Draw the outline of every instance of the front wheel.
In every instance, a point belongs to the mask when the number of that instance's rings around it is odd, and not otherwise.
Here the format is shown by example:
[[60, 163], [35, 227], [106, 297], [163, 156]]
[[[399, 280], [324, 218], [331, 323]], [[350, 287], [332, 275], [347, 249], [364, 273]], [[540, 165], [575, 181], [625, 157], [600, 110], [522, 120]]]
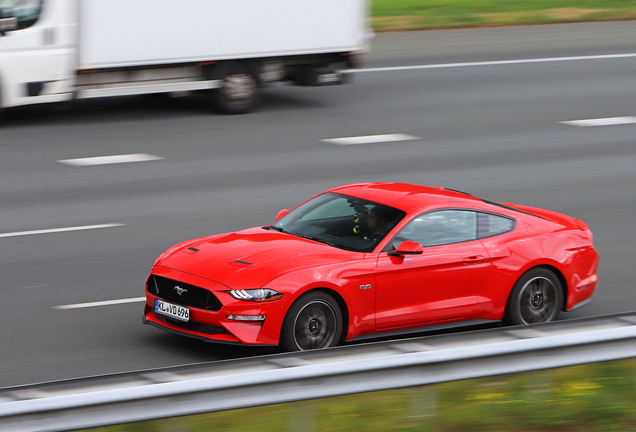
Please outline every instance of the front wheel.
[[338, 303], [330, 296], [322, 292], [311, 292], [302, 296], [292, 305], [287, 314], [282, 327], [280, 344], [283, 351], [302, 351], [337, 346], [342, 332], [342, 315]]
[[535, 268], [525, 273], [516, 283], [509, 298], [505, 313], [504, 320], [507, 324], [518, 325], [525, 325], [544, 322], [549, 322], [555, 319], [562, 307], [564, 299], [562, 287], [558, 277], [551, 271], [545, 268]]
[[254, 109], [257, 101], [257, 84], [255, 76], [247, 65], [239, 63], [235, 65], [227, 75], [222, 79], [220, 88], [213, 90], [213, 101], [215, 106], [218, 111], [228, 114], [239, 114], [246, 113]]

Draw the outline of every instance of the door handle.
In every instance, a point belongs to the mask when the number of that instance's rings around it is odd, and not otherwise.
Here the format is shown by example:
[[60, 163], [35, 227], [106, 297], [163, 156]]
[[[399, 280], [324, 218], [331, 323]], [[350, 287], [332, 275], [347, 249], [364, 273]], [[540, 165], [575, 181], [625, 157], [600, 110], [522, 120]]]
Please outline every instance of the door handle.
[[476, 255], [472, 256], [466, 257], [462, 260], [465, 265], [478, 264], [484, 261], [484, 256], [480, 255]]

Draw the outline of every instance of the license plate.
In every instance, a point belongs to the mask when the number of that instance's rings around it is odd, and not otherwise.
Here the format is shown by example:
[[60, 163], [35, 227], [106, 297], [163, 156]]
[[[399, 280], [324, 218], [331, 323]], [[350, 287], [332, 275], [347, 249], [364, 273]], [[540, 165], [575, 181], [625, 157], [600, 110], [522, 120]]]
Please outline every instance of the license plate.
[[158, 299], [155, 299], [155, 312], [179, 320], [187, 322], [189, 321], [189, 316], [190, 312], [188, 308], [168, 303]]

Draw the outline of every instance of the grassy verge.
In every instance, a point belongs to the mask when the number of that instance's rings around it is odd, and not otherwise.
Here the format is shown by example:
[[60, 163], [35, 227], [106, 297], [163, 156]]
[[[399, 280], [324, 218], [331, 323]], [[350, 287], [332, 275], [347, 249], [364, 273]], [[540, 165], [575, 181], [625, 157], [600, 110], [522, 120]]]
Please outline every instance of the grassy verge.
[[406, 389], [386, 391], [261, 407], [96, 429], [91, 432], [152, 432], [175, 431], [184, 432], [321, 431], [400, 432], [429, 430], [439, 432], [597, 432], [636, 430], [636, 359], [625, 361], [601, 363], [529, 373], [470, 380]]
[[372, 0], [373, 8], [372, 24], [376, 31], [389, 31], [446, 28], [531, 24], [537, 24], [636, 19], [636, 1], [632, 0]]

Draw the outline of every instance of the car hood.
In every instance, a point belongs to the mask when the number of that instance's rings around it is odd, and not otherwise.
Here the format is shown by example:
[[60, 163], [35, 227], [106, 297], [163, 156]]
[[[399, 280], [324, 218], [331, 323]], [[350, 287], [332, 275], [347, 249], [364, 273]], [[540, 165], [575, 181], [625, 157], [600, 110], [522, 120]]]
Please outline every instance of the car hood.
[[154, 265], [185, 272], [217, 282], [234, 289], [260, 288], [282, 274], [303, 268], [362, 258], [364, 254], [342, 250], [334, 247], [284, 233], [265, 230], [259, 227], [239, 232], [195, 239], [176, 245], [168, 250], [158, 258]]

